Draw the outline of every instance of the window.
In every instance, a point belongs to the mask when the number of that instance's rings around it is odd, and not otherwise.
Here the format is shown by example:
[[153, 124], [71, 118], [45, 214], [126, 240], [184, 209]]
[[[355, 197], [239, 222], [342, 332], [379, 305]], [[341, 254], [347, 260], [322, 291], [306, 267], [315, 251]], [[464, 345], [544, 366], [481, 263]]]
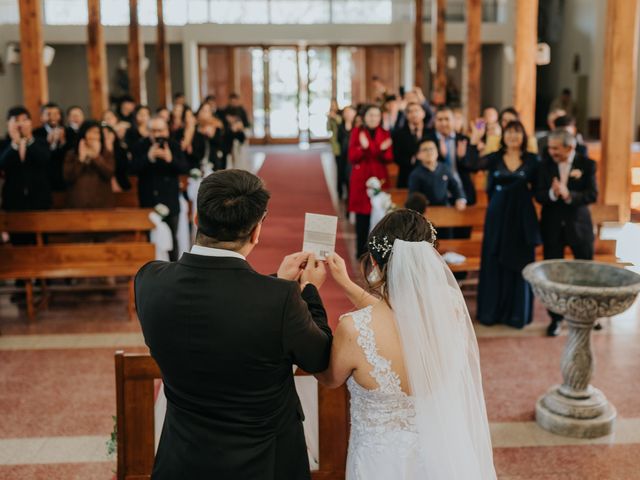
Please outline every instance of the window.
[[[163, 0], [165, 25], [205, 24], [209, 23], [226, 24], [275, 24], [279, 25], [312, 24], [388, 24], [400, 18], [398, 13], [405, 11], [409, 0]], [[44, 0], [45, 23], [53, 25], [87, 25], [88, 16], [86, 0]], [[101, 5], [102, 24], [108, 26], [125, 26], [129, 24], [129, 0], [102, 0]], [[138, 16], [140, 25], [153, 26], [157, 24], [157, 0], [138, 0]], [[18, 0], [0, 0], [0, 23], [18, 23]]]
[[18, 0], [0, 0], [0, 24], [19, 24], [19, 15]]
[[203, 24], [209, 22], [209, 2], [206, 0], [190, 0], [187, 5], [187, 13], [188, 17], [187, 19], [188, 23], [193, 24]]
[[148, 25], [153, 26], [157, 25], [157, 4], [156, 0], [138, 0], [138, 20], [141, 25]]
[[129, 0], [110, 0], [110, 1], [101, 1], [101, 23], [104, 25], [129, 25]]
[[46, 24], [55, 25], [86, 25], [88, 21], [88, 9], [86, 0], [47, 0], [44, 4], [44, 18]]
[[242, 1], [234, 0], [213, 0], [210, 2], [211, 8], [211, 12], [210, 21], [214, 23], [227, 24], [265, 24], [269, 22], [269, 0], [246, 0]]
[[359, 23], [376, 24], [380, 24], [391, 23], [393, 18], [393, 5], [391, 0], [333, 0], [332, 5], [332, 22], [338, 24], [355, 24]]
[[185, 7], [184, 0], [164, 0], [163, 7], [163, 12], [166, 25], [181, 26], [187, 24], [187, 10]]
[[270, 0], [270, 22], [273, 24], [328, 24], [331, 20], [330, 2], [325, 0]]

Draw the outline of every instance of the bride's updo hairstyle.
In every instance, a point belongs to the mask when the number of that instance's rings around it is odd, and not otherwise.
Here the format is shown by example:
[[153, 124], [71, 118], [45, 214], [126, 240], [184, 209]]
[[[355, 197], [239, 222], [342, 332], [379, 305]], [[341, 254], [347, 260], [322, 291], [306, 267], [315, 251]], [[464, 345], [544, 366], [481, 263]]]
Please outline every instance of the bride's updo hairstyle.
[[[436, 232], [432, 224], [422, 215], [412, 210], [400, 209], [387, 214], [372, 230], [368, 239], [368, 253], [361, 258], [361, 269], [370, 289], [379, 294], [388, 304], [387, 277], [387, 269], [394, 242], [397, 239], [409, 242], [427, 242], [433, 245], [436, 240]], [[376, 264], [381, 274], [375, 278], [371, 278]]]

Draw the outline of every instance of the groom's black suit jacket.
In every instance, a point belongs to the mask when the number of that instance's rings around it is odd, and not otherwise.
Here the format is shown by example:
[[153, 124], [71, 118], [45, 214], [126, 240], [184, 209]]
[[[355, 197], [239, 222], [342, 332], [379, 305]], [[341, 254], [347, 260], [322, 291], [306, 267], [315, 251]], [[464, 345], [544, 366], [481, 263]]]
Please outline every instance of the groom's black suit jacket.
[[178, 262], [152, 262], [144, 266], [135, 277], [136, 305], [146, 343], [162, 372], [168, 405], [152, 479], [293, 480], [310, 478], [308, 460], [302, 425], [303, 415], [294, 384], [292, 365], [296, 364], [308, 372], [318, 372], [327, 369], [332, 338], [323, 304], [315, 287], [308, 284], [301, 293], [297, 283], [258, 274], [243, 259], [204, 256], [185, 253]]

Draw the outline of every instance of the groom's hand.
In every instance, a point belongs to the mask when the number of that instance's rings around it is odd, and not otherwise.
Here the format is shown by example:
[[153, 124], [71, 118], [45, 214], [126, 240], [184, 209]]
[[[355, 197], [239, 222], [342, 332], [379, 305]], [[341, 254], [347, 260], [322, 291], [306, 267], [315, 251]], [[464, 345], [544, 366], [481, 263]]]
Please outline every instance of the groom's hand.
[[307, 284], [312, 283], [318, 290], [323, 285], [326, 278], [326, 270], [324, 262], [320, 261], [316, 261], [315, 254], [310, 254], [303, 272], [300, 279], [300, 283], [302, 288]]
[[303, 272], [304, 266], [307, 262], [310, 254], [303, 252], [299, 252], [286, 256], [280, 266], [277, 272], [277, 278], [295, 281], [299, 280]]

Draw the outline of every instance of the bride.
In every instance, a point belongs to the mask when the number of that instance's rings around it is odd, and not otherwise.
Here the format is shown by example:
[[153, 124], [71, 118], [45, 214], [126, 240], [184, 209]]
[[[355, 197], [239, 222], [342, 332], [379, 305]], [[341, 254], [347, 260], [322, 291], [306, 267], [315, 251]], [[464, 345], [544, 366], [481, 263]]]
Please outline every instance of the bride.
[[349, 279], [343, 258], [333, 254], [327, 261], [331, 274], [358, 310], [342, 317], [335, 333], [329, 369], [316, 376], [320, 382], [334, 388], [346, 382], [351, 395], [351, 431], [346, 473], [346, 480], [423, 480], [478, 480], [495, 479], [490, 435], [482, 388], [477, 343], [468, 312], [456, 280], [433, 246], [436, 231], [423, 216], [409, 210], [398, 210], [385, 216], [371, 232], [368, 241], [369, 256], [363, 261], [363, 269], [374, 297]]

